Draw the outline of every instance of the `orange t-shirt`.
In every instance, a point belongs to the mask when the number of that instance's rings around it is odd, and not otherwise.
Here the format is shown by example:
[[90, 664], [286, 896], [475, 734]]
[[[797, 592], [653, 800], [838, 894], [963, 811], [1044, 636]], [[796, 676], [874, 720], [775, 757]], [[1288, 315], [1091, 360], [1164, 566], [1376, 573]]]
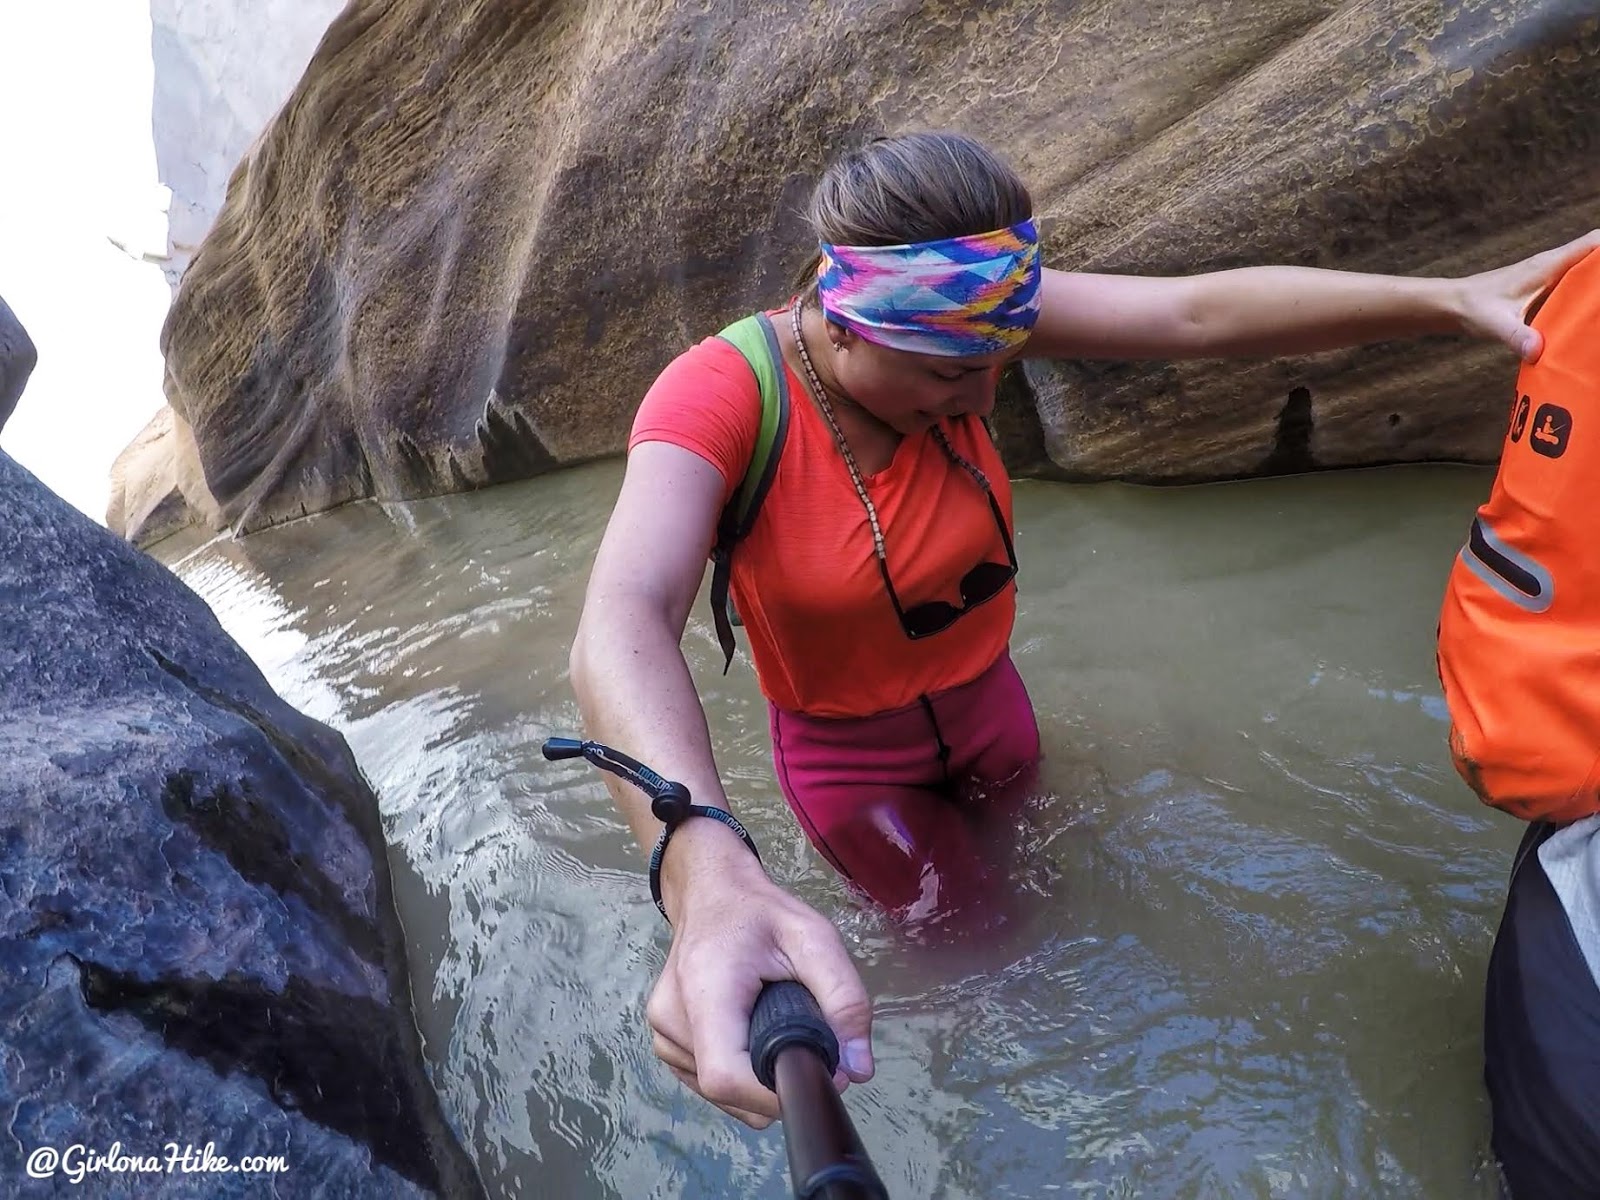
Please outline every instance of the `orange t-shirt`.
[[[1014, 584], [932, 636], [914, 640], [904, 634], [881, 578], [867, 515], [827, 425], [802, 380], [784, 365], [790, 391], [790, 424], [775, 476], [752, 530], [732, 552], [730, 584], [762, 691], [779, 708], [815, 716], [858, 717], [901, 708], [928, 694], [970, 682], [995, 662], [1007, 647], [1016, 614]], [[904, 609], [940, 598], [960, 607], [960, 578], [980, 561], [1007, 562], [1004, 543], [982, 488], [925, 432], [903, 438], [889, 467], [863, 479], [882, 527], [890, 576]], [[754, 449], [760, 414], [760, 392], [752, 371], [736, 348], [713, 336], [680, 355], [657, 377], [636, 416], [628, 447], [659, 440], [690, 450], [718, 468], [725, 480], [724, 504], [741, 483]], [[951, 447], [987, 475], [1009, 527], [1014, 528], [1011, 489], [1004, 465], [978, 417], [941, 420]]]

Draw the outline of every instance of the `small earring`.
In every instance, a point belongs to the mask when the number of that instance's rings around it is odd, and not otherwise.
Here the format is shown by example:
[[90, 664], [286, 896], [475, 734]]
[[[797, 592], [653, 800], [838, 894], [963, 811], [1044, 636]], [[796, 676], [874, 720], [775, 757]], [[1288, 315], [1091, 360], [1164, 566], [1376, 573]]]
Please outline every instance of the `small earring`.
[[847, 348], [841, 341], [832, 343], [834, 351], [838, 353], [846, 352]]

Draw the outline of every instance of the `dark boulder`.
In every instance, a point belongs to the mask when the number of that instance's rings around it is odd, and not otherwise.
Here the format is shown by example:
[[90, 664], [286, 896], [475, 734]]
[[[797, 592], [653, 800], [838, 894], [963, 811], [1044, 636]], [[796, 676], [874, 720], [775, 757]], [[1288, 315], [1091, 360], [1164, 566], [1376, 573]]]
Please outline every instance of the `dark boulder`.
[[4, 425], [14, 410], [29, 377], [37, 361], [36, 349], [20, 322], [4, 300], [0, 297], [0, 428]]
[[[76, 1195], [473, 1197], [482, 1193], [472, 1165], [448, 1126], [424, 1068], [376, 800], [341, 737], [283, 703], [201, 600], [165, 568], [74, 510], [0, 453], [0, 937], [0, 1110], [7, 1115], [0, 1164], [7, 1194], [65, 1192], [64, 1176], [28, 1184], [24, 1165], [42, 1147], [165, 1157], [168, 1143], [229, 1158], [282, 1155], [290, 1169], [280, 1176], [173, 1171], [94, 1174]], [[14, 378], [17, 366], [0, 357], [0, 381]]]

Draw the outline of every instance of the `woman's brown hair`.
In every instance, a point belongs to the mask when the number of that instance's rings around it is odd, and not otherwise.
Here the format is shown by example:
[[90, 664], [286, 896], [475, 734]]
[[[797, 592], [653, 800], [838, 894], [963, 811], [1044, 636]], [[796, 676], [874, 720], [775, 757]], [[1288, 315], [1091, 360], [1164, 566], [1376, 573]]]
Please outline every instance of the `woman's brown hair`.
[[[1011, 226], [1032, 217], [1032, 200], [1024, 183], [1011, 168], [980, 143], [959, 133], [924, 132], [876, 138], [834, 161], [818, 181], [805, 214], [818, 242], [840, 245], [879, 246], [924, 242], [981, 233]], [[810, 299], [814, 294], [819, 257], [815, 255], [795, 283]]]

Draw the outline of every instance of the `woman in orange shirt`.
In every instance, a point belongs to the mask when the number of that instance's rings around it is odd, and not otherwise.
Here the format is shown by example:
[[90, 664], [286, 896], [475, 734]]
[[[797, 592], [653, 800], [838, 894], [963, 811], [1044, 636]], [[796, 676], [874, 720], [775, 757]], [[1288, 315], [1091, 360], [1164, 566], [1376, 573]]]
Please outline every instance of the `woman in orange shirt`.
[[[1253, 268], [1166, 280], [1043, 270], [1026, 186], [985, 148], [956, 134], [923, 134], [877, 140], [835, 162], [818, 184], [808, 214], [820, 244], [817, 280], [770, 318], [794, 402], [776, 478], [751, 532], [733, 554], [731, 584], [769, 711], [778, 781], [813, 845], [838, 869], [892, 908], [938, 899], [937, 888], [979, 864], [966, 815], [1005, 784], [1026, 780], [1038, 756], [1038, 728], [1007, 649], [1015, 611], [1011, 497], [1004, 468], [983, 427], [1002, 366], [1019, 356], [1134, 359], [1308, 352], [1411, 334], [1453, 331], [1499, 339], [1527, 358], [1537, 355], [1537, 337], [1521, 320], [1526, 305], [1599, 239], [1596, 235], [1499, 270], [1463, 279], [1414, 279], [1285, 267]], [[588, 735], [628, 751], [687, 786], [697, 802], [726, 815], [728, 804], [680, 640], [724, 506], [745, 473], [756, 439], [760, 395], [750, 368], [734, 348], [710, 338], [669, 364], [639, 409], [620, 495], [596, 558], [570, 666]], [[729, 822], [686, 820], [660, 860], [661, 895], [674, 940], [647, 1009], [657, 1053], [686, 1085], [758, 1128], [776, 1116], [775, 1097], [758, 1084], [745, 1057], [749, 1012], [763, 981], [796, 978], [812, 991], [842, 1044], [840, 1086], [871, 1077], [870, 1003], [837, 933], [826, 919], [771, 883]], [[607, 779], [643, 846], [655, 843], [657, 826], [642, 795]]]

